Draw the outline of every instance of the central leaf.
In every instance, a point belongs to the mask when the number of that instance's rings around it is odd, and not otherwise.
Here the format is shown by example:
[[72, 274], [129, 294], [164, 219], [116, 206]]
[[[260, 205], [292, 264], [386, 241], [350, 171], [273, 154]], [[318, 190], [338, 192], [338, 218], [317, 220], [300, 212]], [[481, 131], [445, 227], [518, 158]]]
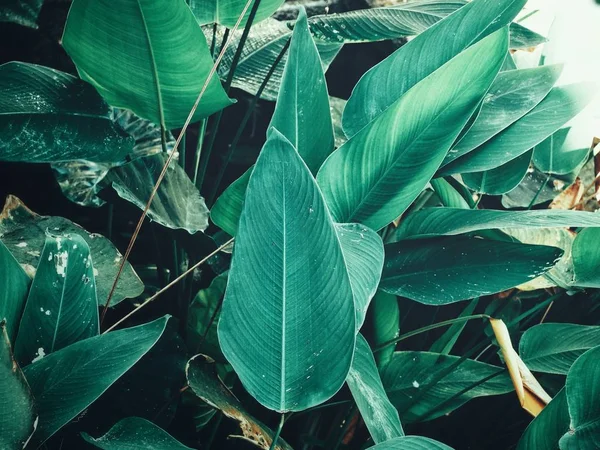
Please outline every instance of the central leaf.
[[312, 175], [290, 142], [274, 128], [259, 157], [250, 179], [238, 230], [229, 279], [218, 329], [219, 340], [224, 354], [234, 368], [247, 390], [264, 406], [281, 412], [302, 410], [326, 401], [341, 388], [350, 369], [355, 342], [355, 313], [352, 289], [334, 224]]

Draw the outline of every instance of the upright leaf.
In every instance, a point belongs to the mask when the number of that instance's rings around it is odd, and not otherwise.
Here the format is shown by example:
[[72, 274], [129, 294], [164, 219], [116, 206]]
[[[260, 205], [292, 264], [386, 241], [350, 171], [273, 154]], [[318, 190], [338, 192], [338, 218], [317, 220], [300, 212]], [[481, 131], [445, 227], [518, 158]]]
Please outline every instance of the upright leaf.
[[519, 185], [526, 175], [529, 169], [533, 151], [529, 151], [516, 158], [493, 169], [481, 172], [466, 173], [461, 176], [464, 183], [470, 188], [477, 192], [492, 195], [501, 195], [509, 192]]
[[[345, 109], [343, 119], [343, 128], [348, 136], [352, 136], [392, 105], [399, 98], [413, 86], [477, 41], [509, 24], [525, 4], [526, 0], [476, 0], [467, 4], [454, 13], [432, 26], [396, 51], [390, 56], [367, 72], [356, 85]], [[462, 68], [467, 69], [470, 65], [465, 63]]]
[[39, 446], [57, 431], [80, 413], [92, 403], [145, 354], [146, 354], [161, 336], [167, 323], [167, 318], [161, 318], [150, 323], [89, 338], [71, 345], [46, 357], [25, 368], [24, 372], [35, 398], [39, 416], [38, 427], [32, 439], [33, 449]]
[[560, 129], [546, 139], [535, 147], [533, 157], [533, 161], [538, 169], [546, 173], [564, 175], [574, 171], [583, 163], [590, 151], [589, 146], [576, 145], [578, 142], [571, 142], [569, 135], [572, 129], [571, 127], [566, 127]]
[[0, 447], [7, 450], [24, 449], [36, 427], [36, 416], [33, 397], [27, 381], [13, 357], [5, 322], [0, 320], [0, 403], [2, 407], [0, 411]]
[[[398, 337], [400, 330], [400, 313], [397, 296], [379, 290], [373, 298], [370, 310], [370, 320], [373, 337], [372, 341], [375, 348], [387, 343]], [[382, 369], [388, 364], [394, 351], [395, 345], [390, 345], [374, 353], [375, 359], [379, 368]]]
[[279, 411], [298, 411], [324, 402], [340, 389], [349, 371], [355, 342], [355, 316], [352, 290], [334, 225], [317, 186], [308, 169], [290, 143], [274, 129], [259, 157], [250, 179], [237, 235], [225, 298], [218, 327], [219, 339], [223, 353], [234, 368], [247, 390], [264, 406]]
[[215, 202], [210, 212], [210, 217], [213, 222], [224, 231], [230, 235], [236, 236], [240, 217], [246, 192], [252, 169], [249, 169], [240, 177], [233, 182], [228, 187]]
[[0, 160], [26, 162], [57, 162], [78, 159], [99, 162], [115, 162], [123, 159], [133, 149], [133, 140], [121, 129], [110, 120], [110, 108], [90, 85], [68, 74], [46, 67], [18, 62], [11, 62], [0, 66], [0, 90], [3, 94], [0, 100]]
[[[249, 0], [190, 0], [189, 4], [196, 18], [201, 25], [207, 24], [215, 22], [230, 28], [234, 27]], [[283, 2], [283, 0], [260, 0], [260, 4], [257, 10], [253, 23], [257, 23], [273, 14]], [[255, 0], [251, 0], [250, 7], [246, 8], [245, 14], [240, 24], [241, 27], [245, 26], [248, 20], [249, 15]]]
[[574, 273], [575, 275], [574, 284], [581, 287], [590, 287], [595, 288], [600, 287], [600, 272], [599, 268], [600, 260], [600, 249], [597, 244], [600, 237], [600, 228], [586, 229], [579, 232], [573, 243], [572, 250]]
[[559, 450], [558, 442], [560, 438], [569, 428], [569, 419], [567, 402], [565, 389], [563, 387], [552, 400], [528, 426], [518, 442], [517, 450], [536, 450], [540, 449], [551, 450]]
[[433, 188], [435, 192], [438, 196], [443, 205], [447, 207], [452, 207], [466, 209], [470, 209], [469, 205], [463, 196], [448, 182], [442, 178], [437, 178], [430, 181]]
[[98, 306], [92, 260], [89, 247], [83, 238], [78, 235], [56, 236], [48, 235], [43, 249], [21, 321], [20, 329], [15, 346], [15, 355], [21, 366], [25, 366], [42, 358], [46, 355], [79, 341], [99, 334]]
[[346, 380], [363, 419], [375, 443], [380, 443], [404, 435], [397, 410], [390, 402], [385, 391], [372, 353], [368, 343], [360, 333], [357, 337], [355, 353], [350, 371]]
[[507, 46], [507, 28], [489, 36], [460, 54], [411, 89], [384, 112], [354, 136], [328, 158], [320, 170], [317, 179], [334, 218], [340, 222], [360, 222], [378, 231], [404, 212], [431, 179], [452, 143], [468, 120], [495, 77], [505, 57]]
[[0, 240], [0, 280], [2, 280], [0, 287], [0, 320], [4, 320], [9, 342], [15, 342], [19, 325], [24, 308], [31, 280], [5, 245]]
[[[91, 83], [112, 106], [130, 109], [139, 116], [171, 129], [183, 125], [203, 86], [211, 69], [213, 62], [203, 34], [185, 0], [122, 0], [118, 2], [107, 0], [74, 0], [71, 6], [63, 37], [63, 46], [75, 63], [82, 78]], [[207, 116], [229, 105], [231, 101], [215, 76], [210, 82], [194, 115], [194, 121]]]
[[[464, 321], [455, 323], [450, 326], [447, 331], [434, 342], [430, 348], [429, 351], [437, 353], [450, 354], [460, 335], [464, 329], [468, 321], [464, 320]], [[477, 306], [480, 299], [474, 298], [463, 310], [458, 317], [460, 318], [472, 315]]]

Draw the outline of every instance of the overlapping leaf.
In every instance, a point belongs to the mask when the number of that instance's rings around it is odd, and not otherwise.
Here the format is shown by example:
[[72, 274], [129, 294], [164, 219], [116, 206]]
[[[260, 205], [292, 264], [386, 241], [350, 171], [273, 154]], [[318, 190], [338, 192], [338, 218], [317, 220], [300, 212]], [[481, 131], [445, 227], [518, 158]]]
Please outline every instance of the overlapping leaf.
[[14, 343], [25, 304], [31, 280], [2, 241], [0, 241], [0, 280], [2, 280], [0, 287], [0, 317], [5, 323], [4, 327], [6, 328], [9, 341]]
[[396, 438], [368, 448], [370, 450], [452, 450], [449, 446], [429, 438], [418, 436], [403, 436], [405, 437]]

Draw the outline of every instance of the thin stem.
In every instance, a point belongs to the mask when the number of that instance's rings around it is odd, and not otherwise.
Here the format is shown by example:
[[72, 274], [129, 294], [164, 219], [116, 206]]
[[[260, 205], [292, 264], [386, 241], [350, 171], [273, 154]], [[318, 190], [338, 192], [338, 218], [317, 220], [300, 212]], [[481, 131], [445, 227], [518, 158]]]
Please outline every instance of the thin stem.
[[[148, 200], [146, 205], [130, 241], [124, 256], [121, 261], [118, 271], [110, 291], [105, 305], [101, 315], [101, 324], [104, 319], [117, 286], [119, 280], [141, 228], [157, 191], [180, 144], [182, 138], [192, 120], [196, 110], [214, 75], [231, 41], [232, 40], [228, 40], [221, 50], [217, 59], [213, 65], [189, 114], [175, 143], [173, 150], [167, 159]], [[252, 0], [248, 0], [237, 21], [232, 30], [233, 33], [237, 30]]]
[[195, 163], [194, 168], [193, 181], [194, 185], [198, 187], [197, 182], [202, 148], [205, 136], [208, 121], [207, 119], [203, 119], [200, 124], [199, 129], [199, 133], [195, 155]]
[[233, 242], [234, 238], [231, 239], [209, 254], [173, 280], [163, 288], [134, 309], [101, 334], [107, 333], [115, 328], [141, 309], [148, 304], [153, 301], [166, 291], [195, 270], [198, 267], [204, 263], [213, 256], [215, 255], [227, 246]]
[[281, 413], [281, 416], [279, 424], [270, 447], [270, 450], [275, 450], [277, 447], [277, 443], [282, 430], [283, 426], [285, 422], [285, 415]]
[[350, 403], [352, 402], [349, 400], [343, 400], [341, 401], [340, 401], [329, 403], [319, 405], [300, 412], [289, 418], [289, 420], [294, 420], [305, 415], [321, 409], [323, 409]]

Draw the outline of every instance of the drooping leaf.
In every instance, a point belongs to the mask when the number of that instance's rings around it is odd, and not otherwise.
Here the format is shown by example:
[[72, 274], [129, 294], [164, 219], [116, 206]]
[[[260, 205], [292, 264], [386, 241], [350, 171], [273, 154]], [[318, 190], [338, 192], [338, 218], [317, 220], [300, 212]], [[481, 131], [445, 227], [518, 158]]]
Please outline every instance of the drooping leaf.
[[15, 356], [23, 368], [49, 354], [82, 340], [99, 334], [98, 301], [97, 302], [93, 263], [90, 253], [90, 249], [85, 240], [78, 234], [63, 236], [47, 235], [20, 324], [20, 330], [15, 345]]
[[[202, 355], [198, 355], [189, 360], [186, 370], [188, 384], [193, 392], [201, 399], [211, 406], [221, 411], [224, 415], [237, 421], [245, 438], [249, 440], [264, 450], [270, 450], [274, 433], [248, 413], [243, 406], [225, 386], [218, 377], [213, 360]], [[277, 441], [276, 450], [291, 450], [291, 447], [281, 438]]]
[[569, 419], [567, 402], [565, 389], [561, 389], [548, 405], [542, 411], [529, 425], [518, 442], [517, 450], [536, 450], [540, 449], [551, 450], [559, 450], [558, 443], [560, 438], [569, 428]]
[[45, 357], [25, 368], [24, 372], [35, 398], [39, 416], [38, 428], [31, 440], [35, 449], [92, 403], [141, 358], [156, 342], [163, 332], [168, 318], [161, 318], [150, 323], [93, 337], [78, 342]]
[[509, 228], [600, 227], [600, 216], [589, 212], [556, 210], [507, 211], [495, 210], [468, 210], [456, 208], [426, 208], [407, 216], [401, 223], [398, 235], [404, 238], [419, 238], [443, 235], [456, 235], [481, 230]]
[[13, 357], [5, 322], [1, 319], [0, 324], [0, 403], [2, 407], [0, 411], [0, 447], [7, 450], [23, 449], [36, 428], [36, 415], [33, 397], [27, 381]]
[[409, 240], [386, 245], [386, 260], [381, 280], [380, 289], [393, 294], [403, 296], [425, 304], [442, 305], [480, 296], [500, 292], [536, 277], [552, 267], [562, 251], [554, 247], [531, 245], [466, 237], [452, 237], [424, 240]]
[[[301, 410], [322, 403], [336, 393], [343, 383], [350, 368], [355, 341], [355, 315], [352, 289], [334, 226], [315, 181], [291, 144], [274, 129], [259, 157], [250, 179], [235, 244], [227, 289], [218, 326], [218, 334], [222, 351], [235, 370], [248, 392], [266, 407], [279, 411]], [[273, 194], [265, 197], [265, 191]]]
[[[343, 128], [348, 136], [352, 136], [377, 117], [413, 86], [453, 58], [465, 49], [479, 40], [509, 24], [525, 4], [525, 0], [475, 0], [427, 29], [367, 72], [356, 85], [344, 111]], [[470, 65], [465, 63], [462, 68], [467, 69]]]
[[3, 2], [2, 7], [0, 10], [0, 22], [9, 22], [36, 29], [38, 28], [37, 21], [38, 16], [43, 4], [43, 0], [8, 0]]
[[[589, 228], [579, 232], [573, 243], [572, 250], [573, 264], [575, 277], [574, 281], [574, 285], [582, 287], [590, 287], [595, 288], [600, 287], [600, 271], [599, 267], [600, 261], [600, 248], [597, 244], [600, 237], [600, 228]], [[596, 215], [599, 219], [600, 216]]]
[[355, 353], [351, 368], [346, 381], [368, 429], [375, 443], [379, 443], [405, 435], [399, 419], [398, 412], [389, 400], [382, 384], [377, 366], [369, 345], [360, 333], [357, 337]]
[[461, 53], [411, 89], [384, 112], [354, 136], [327, 159], [320, 170], [317, 177], [320, 187], [335, 220], [339, 222], [359, 222], [377, 231], [387, 225], [404, 212], [431, 179], [452, 143], [475, 109], [499, 70], [506, 53], [507, 39], [507, 28], [489, 36]]
[[444, 444], [429, 438], [418, 436], [404, 436], [387, 441], [368, 448], [368, 450], [452, 450], [452, 448]]
[[458, 173], [477, 172], [492, 169], [514, 159], [542, 142], [581, 112], [593, 97], [590, 92], [594, 90], [591, 84], [582, 83], [564, 86], [554, 87], [546, 97], [534, 108], [526, 114], [522, 118], [487, 141], [482, 145], [463, 156], [446, 165], [439, 173], [443, 175]]
[[[400, 313], [397, 296], [379, 290], [373, 298], [370, 308], [370, 321], [373, 332], [373, 346], [376, 348], [398, 337], [400, 330]], [[382, 369], [388, 364], [394, 351], [394, 345], [389, 345], [374, 354], [378, 367]]]
[[[252, 27], [238, 63], [232, 85], [249, 93], [255, 95], [273, 64], [292, 34], [291, 30], [282, 22], [272, 19], [267, 19]], [[289, 54], [287, 52], [277, 66], [261, 95], [261, 99], [273, 101], [277, 99], [285, 65]], [[231, 36], [232, 43], [225, 52], [218, 70], [220, 78], [226, 78], [232, 63], [242, 32], [239, 30]], [[328, 43], [317, 40], [315, 43], [321, 59], [324, 72], [329, 66], [342, 47], [340, 43]], [[221, 42], [222, 29], [216, 39]]]
[[522, 336], [519, 347], [521, 357], [531, 370], [540, 372], [566, 375], [576, 359], [588, 350], [600, 345], [600, 326], [588, 326], [566, 323], [543, 323], [528, 329]]
[[581, 165], [587, 156], [590, 150], [588, 146], [574, 146], [569, 140], [569, 135], [572, 127], [566, 127], [560, 129], [546, 139], [535, 147], [533, 157], [533, 161], [538, 169], [545, 173], [564, 175], [574, 171]]
[[115, 162], [123, 159], [133, 147], [133, 140], [110, 120], [110, 108], [90, 85], [68, 74], [46, 67], [18, 62], [11, 62], [0, 66], [0, 89], [3, 93], [0, 103], [0, 132], [2, 136], [0, 140], [0, 160], [26, 162], [57, 162], [78, 159], [99, 162]]
[[600, 404], [597, 400], [600, 395], [600, 366], [598, 362], [600, 355], [600, 347], [594, 347], [586, 352], [575, 361], [568, 373], [565, 388], [569, 414], [570, 418], [569, 429], [560, 439], [559, 446], [561, 450], [591, 449], [600, 447]]
[[145, 419], [137, 417], [128, 417], [120, 421], [116, 424], [104, 435], [98, 438], [94, 438], [86, 433], [82, 433], [83, 439], [87, 442], [98, 448], [106, 450], [191, 450], [191, 448], [183, 445], [161, 428]]
[[[212, 67], [212, 59], [204, 36], [185, 0], [122, 0], [116, 3], [108, 0], [74, 0], [71, 6], [62, 41], [65, 49], [76, 65], [82, 78], [91, 83], [112, 106], [129, 109], [141, 117], [164, 126], [168, 129], [182, 127], [202, 88]], [[194, 121], [207, 116], [231, 104], [216, 76], [209, 83], [195, 114]]]
[[0, 241], [0, 280], [3, 280], [0, 284], [0, 320], [4, 320], [9, 342], [15, 342], [19, 325], [24, 308], [31, 280], [2, 241]]
[[[201, 25], [207, 24], [215, 22], [224, 26], [231, 28], [235, 25], [249, 0], [190, 0], [189, 5], [196, 18]], [[254, 19], [253, 24], [265, 19], [274, 13], [284, 1], [282, 0], [261, 0]], [[254, 0], [246, 10], [244, 17], [240, 23], [240, 27], [245, 27], [254, 2]]]
[[[394, 353], [391, 363], [382, 371], [382, 381], [392, 403], [398, 409], [402, 422], [414, 422], [418, 420], [431, 420], [454, 410], [473, 398], [483, 396], [504, 394], [513, 390], [510, 379], [502, 368], [473, 360], [467, 359], [455, 367], [432, 387], [428, 388], [428, 383], [458, 361], [460, 357], [427, 352], [406, 351]], [[462, 394], [450, 400], [455, 395], [469, 387], [472, 388]], [[482, 380], [495, 374], [499, 374], [482, 383]]]
[[[39, 262], [46, 238], [46, 230], [57, 235], [65, 234], [81, 236], [89, 247], [96, 272], [94, 272], [98, 299], [99, 304], [104, 304], [119, 268], [122, 256], [110, 241], [101, 235], [88, 232], [76, 224], [62, 217], [48, 216], [41, 216], [30, 210], [17, 198], [11, 195], [7, 199], [0, 216], [0, 238], [11, 251], [19, 263], [27, 268], [30, 273], [34, 273]], [[143, 292], [144, 286], [128, 261], [125, 265], [118, 284], [111, 301], [111, 307], [126, 298], [135, 298]]]
[[466, 134], [455, 144], [445, 157], [442, 167], [473, 150], [518, 120], [530, 111], [546, 97], [563, 70], [561, 65], [552, 65], [520, 70], [511, 70], [500, 73], [492, 85], [484, 100], [481, 110], [473, 124]]
[[[183, 169], [176, 161], [172, 161], [159, 187], [148, 211], [148, 217], [166, 227], [173, 229], [184, 229], [191, 234], [205, 230], [208, 226], [208, 219], [209, 211], [200, 193]], [[155, 185], [168, 158], [168, 154], [161, 153], [137, 159], [127, 164], [113, 169], [108, 175], [108, 179], [119, 196], [143, 210], [149, 200]]]
[[514, 189], [524, 178], [529, 168], [532, 155], [532, 151], [530, 151], [496, 168], [481, 172], [466, 173], [462, 175], [462, 179], [465, 185], [479, 193], [491, 195], [502, 195]]

